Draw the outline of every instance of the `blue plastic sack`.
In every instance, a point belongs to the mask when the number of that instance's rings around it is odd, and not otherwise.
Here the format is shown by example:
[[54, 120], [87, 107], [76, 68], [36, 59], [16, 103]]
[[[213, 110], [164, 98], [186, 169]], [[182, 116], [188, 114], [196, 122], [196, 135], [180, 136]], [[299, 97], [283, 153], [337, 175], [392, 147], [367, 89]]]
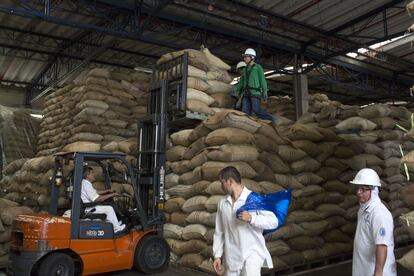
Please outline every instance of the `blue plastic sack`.
[[289, 189], [278, 192], [269, 194], [260, 194], [253, 192], [250, 193], [246, 200], [246, 203], [236, 211], [237, 218], [239, 214], [244, 211], [257, 211], [255, 210], [264, 211], [270, 211], [274, 213], [278, 220], [278, 227], [274, 229], [265, 229], [263, 233], [264, 235], [275, 231], [282, 226], [288, 213], [288, 210], [291, 199], [291, 191], [293, 190]]

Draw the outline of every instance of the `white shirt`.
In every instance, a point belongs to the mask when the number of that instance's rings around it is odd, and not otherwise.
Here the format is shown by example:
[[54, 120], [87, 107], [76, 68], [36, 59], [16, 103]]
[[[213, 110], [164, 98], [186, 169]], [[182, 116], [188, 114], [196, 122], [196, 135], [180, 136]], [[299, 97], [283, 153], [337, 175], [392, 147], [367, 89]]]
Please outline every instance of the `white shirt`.
[[93, 186], [91, 182], [85, 179], [83, 179], [82, 182], [81, 194], [81, 198], [83, 203], [90, 203], [95, 201], [99, 196], [99, 195], [96, 190]]
[[352, 276], [372, 276], [375, 270], [376, 252], [376, 245], [387, 245], [387, 256], [384, 268], [383, 276], [397, 276], [396, 265], [394, 254], [393, 217], [387, 208], [379, 200], [376, 204], [365, 209], [360, 209], [358, 213], [358, 222], [354, 242]]
[[264, 259], [263, 267], [273, 268], [272, 258], [265, 244], [265, 240], [262, 233], [264, 229], [273, 229], [278, 227], [278, 221], [274, 213], [267, 211], [261, 211], [249, 212], [252, 218], [250, 223], [242, 221], [236, 218], [236, 211], [245, 204], [247, 198], [251, 191], [244, 187], [241, 194], [233, 205], [232, 200], [230, 195], [224, 197], [219, 203], [217, 212], [213, 246], [213, 254], [215, 258], [224, 256], [224, 265], [226, 270], [238, 270], [242, 269], [244, 263], [252, 254], [256, 254]]

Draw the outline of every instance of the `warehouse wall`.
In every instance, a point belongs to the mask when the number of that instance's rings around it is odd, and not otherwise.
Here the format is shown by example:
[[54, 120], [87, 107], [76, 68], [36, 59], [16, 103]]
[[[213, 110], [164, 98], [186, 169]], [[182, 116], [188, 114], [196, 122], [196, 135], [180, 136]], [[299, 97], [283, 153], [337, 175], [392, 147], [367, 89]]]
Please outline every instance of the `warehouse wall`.
[[[25, 106], [25, 92], [24, 88], [11, 87], [5, 86], [0, 86], [0, 105], [2, 105], [12, 107], [24, 108]], [[42, 103], [40, 99], [40, 102], [36, 102], [32, 107], [34, 109], [41, 109], [41, 107]]]

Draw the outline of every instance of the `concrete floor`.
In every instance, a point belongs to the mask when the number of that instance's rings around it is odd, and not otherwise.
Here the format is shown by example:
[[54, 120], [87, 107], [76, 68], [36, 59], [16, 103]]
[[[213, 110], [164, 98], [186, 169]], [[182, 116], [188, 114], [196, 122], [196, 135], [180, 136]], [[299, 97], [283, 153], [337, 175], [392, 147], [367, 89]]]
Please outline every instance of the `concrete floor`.
[[[352, 273], [352, 265], [351, 261], [344, 261], [346, 262], [338, 263], [334, 264], [301, 272], [291, 273], [277, 273], [273, 275], [307, 276], [350, 276]], [[170, 267], [167, 271], [157, 274], [151, 274], [154, 276], [204, 276], [209, 275], [205, 273], [178, 269], [179, 268]], [[120, 271], [111, 273], [101, 274], [103, 276], [141, 276], [146, 275], [133, 271]], [[414, 246], [410, 246], [395, 250], [396, 257], [397, 259], [410, 250], [414, 248]], [[398, 276], [410, 276], [414, 275], [412, 271], [407, 270], [399, 265], [398, 266]], [[0, 269], [0, 276], [6, 275]]]

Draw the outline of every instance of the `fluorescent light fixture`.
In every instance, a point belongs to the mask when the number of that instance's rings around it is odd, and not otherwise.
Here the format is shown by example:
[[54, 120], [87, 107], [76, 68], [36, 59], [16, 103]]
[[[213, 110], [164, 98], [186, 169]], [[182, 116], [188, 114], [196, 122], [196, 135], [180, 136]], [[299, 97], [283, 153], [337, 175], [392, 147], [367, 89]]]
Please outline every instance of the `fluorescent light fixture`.
[[134, 70], [147, 73], [152, 73], [152, 69], [140, 66], [136, 66], [135, 68], [134, 66]]
[[40, 114], [36, 114], [32, 113], [29, 115], [36, 118], [38, 118], [42, 119], [43, 117], [44, 116]]

